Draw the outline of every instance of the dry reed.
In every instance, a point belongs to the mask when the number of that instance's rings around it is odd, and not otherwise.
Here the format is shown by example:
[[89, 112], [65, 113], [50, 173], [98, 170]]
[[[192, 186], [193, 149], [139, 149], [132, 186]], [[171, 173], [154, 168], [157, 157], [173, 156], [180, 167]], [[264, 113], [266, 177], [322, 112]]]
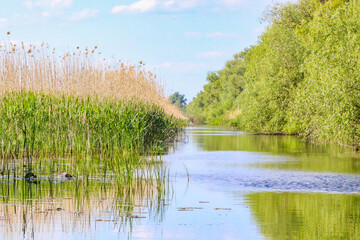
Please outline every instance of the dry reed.
[[163, 89], [156, 81], [156, 75], [148, 71], [146, 71], [142, 62], [137, 65], [126, 64], [120, 61], [110, 60], [102, 58], [97, 46], [92, 49], [86, 48], [82, 50], [78, 47], [76, 51], [72, 52], [68, 52], [59, 57], [55, 54], [55, 49], [51, 49], [48, 44], [42, 42], [41, 46], [31, 45], [27, 45], [23, 43], [3, 42], [0, 46], [0, 95], [11, 92], [28, 91], [42, 93], [64, 94], [74, 96], [87, 97], [89, 96], [100, 99], [104, 98], [114, 100], [132, 100], [141, 101], [154, 104], [163, 108], [165, 112], [178, 118], [185, 119], [182, 113], [174, 106], [170, 104], [164, 93]]

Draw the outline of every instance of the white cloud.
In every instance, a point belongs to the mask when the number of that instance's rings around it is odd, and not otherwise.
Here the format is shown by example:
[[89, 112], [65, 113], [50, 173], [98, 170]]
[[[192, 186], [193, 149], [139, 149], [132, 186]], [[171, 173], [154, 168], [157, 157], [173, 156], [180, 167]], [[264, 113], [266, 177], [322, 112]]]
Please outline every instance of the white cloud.
[[50, 15], [50, 13], [46, 11], [44, 11], [40, 14], [45, 17], [49, 17]]
[[66, 8], [71, 7], [74, 1], [75, 0], [26, 0], [25, 3], [26, 6], [30, 9], [38, 7], [47, 8], [47, 7], [56, 8]]
[[239, 34], [233, 34], [218, 32], [203, 33], [197, 32], [187, 32], [186, 31], [185, 36], [192, 37], [210, 38], [237, 38], [242, 36]]
[[214, 33], [209, 33], [205, 34], [206, 37], [211, 38], [222, 38], [235, 37], [239, 37], [242, 35], [238, 34], [232, 34], [217, 32], [212, 32]]
[[99, 12], [99, 10], [97, 9], [83, 9], [82, 11], [74, 12], [69, 19], [69, 20], [73, 21], [77, 21], [85, 19], [97, 17]]
[[207, 65], [203, 63], [189, 62], [165, 62], [163, 63], [153, 67], [156, 69], [165, 70], [176, 73], [190, 72], [194, 73], [199, 72], [205, 72], [208, 67]]
[[293, 2], [298, 0], [133, 0], [132, 4], [125, 5], [123, 4], [114, 6], [111, 11], [114, 14], [124, 12], [138, 12], [142, 13], [147, 12], [159, 10], [166, 11], [171, 11], [185, 9], [190, 9], [196, 7], [204, 6], [213, 7], [213, 10], [228, 9], [236, 10], [245, 6], [265, 6], [271, 3], [276, 2], [285, 2], [289, 1]]
[[112, 12], [113, 13], [117, 13], [125, 11], [142, 12], [147, 12], [153, 10], [159, 4], [157, 0], [141, 0], [139, 1], [134, 3], [128, 6], [124, 5], [120, 5], [113, 7]]
[[246, 3], [246, 0], [218, 0], [217, 2], [219, 5], [232, 6], [238, 5]]
[[227, 52], [223, 51], [210, 51], [206, 52], [203, 52], [196, 54], [196, 57], [205, 58], [214, 58], [221, 57], [227, 55]]
[[199, 5], [204, 1], [202, 0], [139, 0], [129, 5], [118, 5], [113, 7], [111, 11], [114, 14], [122, 12], [147, 12], [157, 10], [175, 10], [192, 8]]
[[0, 18], [0, 23], [4, 23], [8, 21], [6, 18]]

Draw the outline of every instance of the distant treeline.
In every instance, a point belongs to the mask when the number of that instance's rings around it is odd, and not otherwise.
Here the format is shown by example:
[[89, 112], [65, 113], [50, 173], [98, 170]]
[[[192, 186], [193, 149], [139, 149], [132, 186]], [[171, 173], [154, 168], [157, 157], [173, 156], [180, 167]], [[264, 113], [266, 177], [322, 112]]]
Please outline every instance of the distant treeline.
[[257, 44], [235, 55], [233, 60], [227, 62], [224, 68], [217, 72], [210, 73], [207, 78], [209, 82], [188, 107], [187, 113], [194, 121], [212, 124], [229, 124], [244, 129], [262, 133], [272, 133], [297, 134], [306, 137], [314, 138], [327, 142], [335, 142], [359, 149], [360, 137], [360, 0], [299, 0], [298, 2], [275, 5], [266, 13], [263, 20], [269, 23], [267, 29], [261, 36]]

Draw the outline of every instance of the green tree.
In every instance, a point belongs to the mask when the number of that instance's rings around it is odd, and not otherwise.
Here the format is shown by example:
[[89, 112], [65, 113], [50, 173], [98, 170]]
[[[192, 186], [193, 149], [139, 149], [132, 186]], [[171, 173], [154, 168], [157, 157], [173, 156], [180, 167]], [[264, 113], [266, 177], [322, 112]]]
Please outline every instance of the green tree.
[[184, 111], [187, 105], [187, 99], [186, 99], [184, 94], [180, 94], [179, 92], [176, 92], [172, 94], [169, 98], [170, 102], [174, 105], [176, 106], [180, 109]]
[[236, 99], [242, 91], [244, 87], [244, 80], [243, 76], [245, 72], [245, 57], [247, 50], [234, 55], [232, 60], [226, 62], [225, 67], [217, 72], [210, 72], [207, 76], [208, 83], [204, 86], [204, 90], [199, 93], [189, 105], [187, 113], [190, 118], [197, 122], [201, 122], [211, 124], [225, 124], [228, 120], [228, 113], [236, 107]]
[[[277, 4], [270, 9], [263, 19], [269, 23], [267, 29], [260, 37], [258, 43], [245, 51], [234, 55], [234, 59], [227, 62], [223, 69], [209, 74], [207, 78], [208, 82], [188, 107], [187, 114], [192, 118], [211, 124], [232, 124], [246, 130], [265, 133], [275, 133], [296, 134], [306, 137], [315, 138], [327, 142], [336, 142], [358, 149], [360, 148], [360, 34], [360, 0], [300, 0], [294, 3]], [[236, 119], [231, 118], [235, 113]]]
[[312, 22], [311, 22], [302, 29], [303, 37], [303, 41], [308, 50], [308, 54], [304, 62], [304, 68], [306, 72], [306, 76], [305, 80], [297, 89], [293, 104], [290, 113], [292, 123], [289, 127], [291, 131], [296, 132], [308, 137], [317, 138], [323, 141], [331, 141], [341, 143], [358, 149], [360, 141], [360, 68], [359, 64], [360, 60], [360, 0], [354, 0], [352, 1], [330, 1], [322, 5], [317, 11]]

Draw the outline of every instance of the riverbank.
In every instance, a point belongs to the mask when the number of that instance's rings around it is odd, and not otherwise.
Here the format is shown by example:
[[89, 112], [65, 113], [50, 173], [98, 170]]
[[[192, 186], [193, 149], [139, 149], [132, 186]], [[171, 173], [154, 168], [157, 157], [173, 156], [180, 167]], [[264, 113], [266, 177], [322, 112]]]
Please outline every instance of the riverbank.
[[360, 40], [358, 36], [359, 26], [353, 23], [360, 21], [360, 0], [342, 1], [313, 1], [301, 0], [293, 3], [287, 3], [275, 5], [266, 12], [263, 20], [267, 22], [268, 26], [255, 45], [245, 49], [238, 54], [234, 54], [234, 58], [226, 63], [223, 69], [209, 74], [207, 78], [208, 83], [188, 107], [187, 112], [188, 116], [196, 121], [219, 125], [227, 124], [245, 130], [257, 133], [273, 133], [294, 134], [305, 138], [327, 143], [336, 143], [356, 149], [360, 148], [360, 126], [359, 119], [360, 113], [359, 64], [359, 53]]

